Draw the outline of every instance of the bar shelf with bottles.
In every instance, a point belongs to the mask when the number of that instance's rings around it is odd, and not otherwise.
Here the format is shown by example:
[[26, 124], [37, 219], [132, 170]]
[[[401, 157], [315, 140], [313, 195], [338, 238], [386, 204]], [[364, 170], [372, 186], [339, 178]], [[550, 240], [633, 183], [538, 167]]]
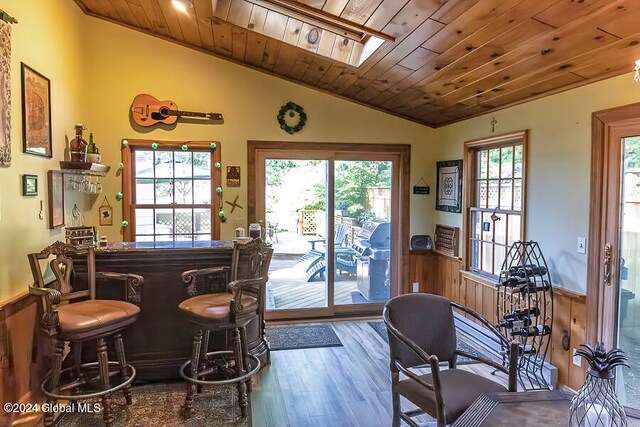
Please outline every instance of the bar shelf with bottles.
[[[521, 387], [526, 390], [549, 389], [550, 385], [544, 374], [544, 366], [549, 349], [553, 315], [553, 298], [552, 285], [547, 264], [537, 242], [532, 241], [524, 242], [518, 241], [511, 245], [503, 263], [497, 287], [497, 300], [496, 309], [497, 327], [510, 342], [514, 340], [520, 343], [520, 354], [518, 360], [518, 379]], [[508, 363], [508, 348], [503, 348], [503, 362]]]

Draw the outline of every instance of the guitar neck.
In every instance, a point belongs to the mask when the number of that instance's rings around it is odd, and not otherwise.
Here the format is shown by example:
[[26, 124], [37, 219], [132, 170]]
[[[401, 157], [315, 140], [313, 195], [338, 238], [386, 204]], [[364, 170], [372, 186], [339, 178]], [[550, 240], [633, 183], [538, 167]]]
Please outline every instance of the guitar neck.
[[168, 116], [189, 117], [199, 117], [206, 118], [214, 120], [223, 120], [223, 115], [219, 113], [211, 113], [197, 112], [177, 110], [167, 110], [166, 113]]

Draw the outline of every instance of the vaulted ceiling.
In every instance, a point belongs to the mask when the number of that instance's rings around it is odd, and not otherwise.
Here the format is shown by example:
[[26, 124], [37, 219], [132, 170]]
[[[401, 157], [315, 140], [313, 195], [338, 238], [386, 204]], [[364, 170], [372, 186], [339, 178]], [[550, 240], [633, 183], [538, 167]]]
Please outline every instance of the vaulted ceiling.
[[[194, 0], [185, 14], [172, 7], [171, 0], [74, 0], [85, 13], [189, 46], [244, 65], [431, 126], [439, 126], [631, 71], [635, 60], [640, 57], [640, 0], [296, 0], [279, 0], [272, 2], [257, 0]], [[369, 35], [358, 41], [280, 8], [272, 7], [273, 3], [297, 5], [326, 17], [338, 16], [342, 22], [391, 37], [367, 55], [362, 53]]]

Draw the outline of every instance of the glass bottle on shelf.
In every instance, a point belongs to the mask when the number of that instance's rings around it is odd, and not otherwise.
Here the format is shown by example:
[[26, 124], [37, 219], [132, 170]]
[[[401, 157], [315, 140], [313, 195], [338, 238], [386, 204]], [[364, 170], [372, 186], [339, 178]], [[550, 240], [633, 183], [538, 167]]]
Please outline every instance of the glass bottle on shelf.
[[70, 145], [70, 156], [72, 162], [85, 162], [86, 160], [87, 142], [83, 138], [82, 134], [85, 127], [81, 124], [77, 124], [75, 127], [75, 137], [71, 140]]

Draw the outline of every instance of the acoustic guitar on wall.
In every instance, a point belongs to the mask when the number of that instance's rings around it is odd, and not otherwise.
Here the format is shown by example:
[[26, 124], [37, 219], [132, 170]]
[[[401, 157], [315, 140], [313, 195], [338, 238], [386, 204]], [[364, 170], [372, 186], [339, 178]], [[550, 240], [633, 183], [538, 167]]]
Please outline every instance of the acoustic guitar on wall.
[[219, 121], [223, 120], [223, 115], [219, 113], [211, 113], [184, 111], [179, 110], [176, 104], [172, 101], [166, 100], [161, 102], [151, 95], [145, 94], [139, 94], [134, 99], [131, 107], [131, 111], [133, 119], [138, 125], [145, 127], [151, 126], [159, 123], [174, 124], [179, 117], [192, 117], [201, 118]]

